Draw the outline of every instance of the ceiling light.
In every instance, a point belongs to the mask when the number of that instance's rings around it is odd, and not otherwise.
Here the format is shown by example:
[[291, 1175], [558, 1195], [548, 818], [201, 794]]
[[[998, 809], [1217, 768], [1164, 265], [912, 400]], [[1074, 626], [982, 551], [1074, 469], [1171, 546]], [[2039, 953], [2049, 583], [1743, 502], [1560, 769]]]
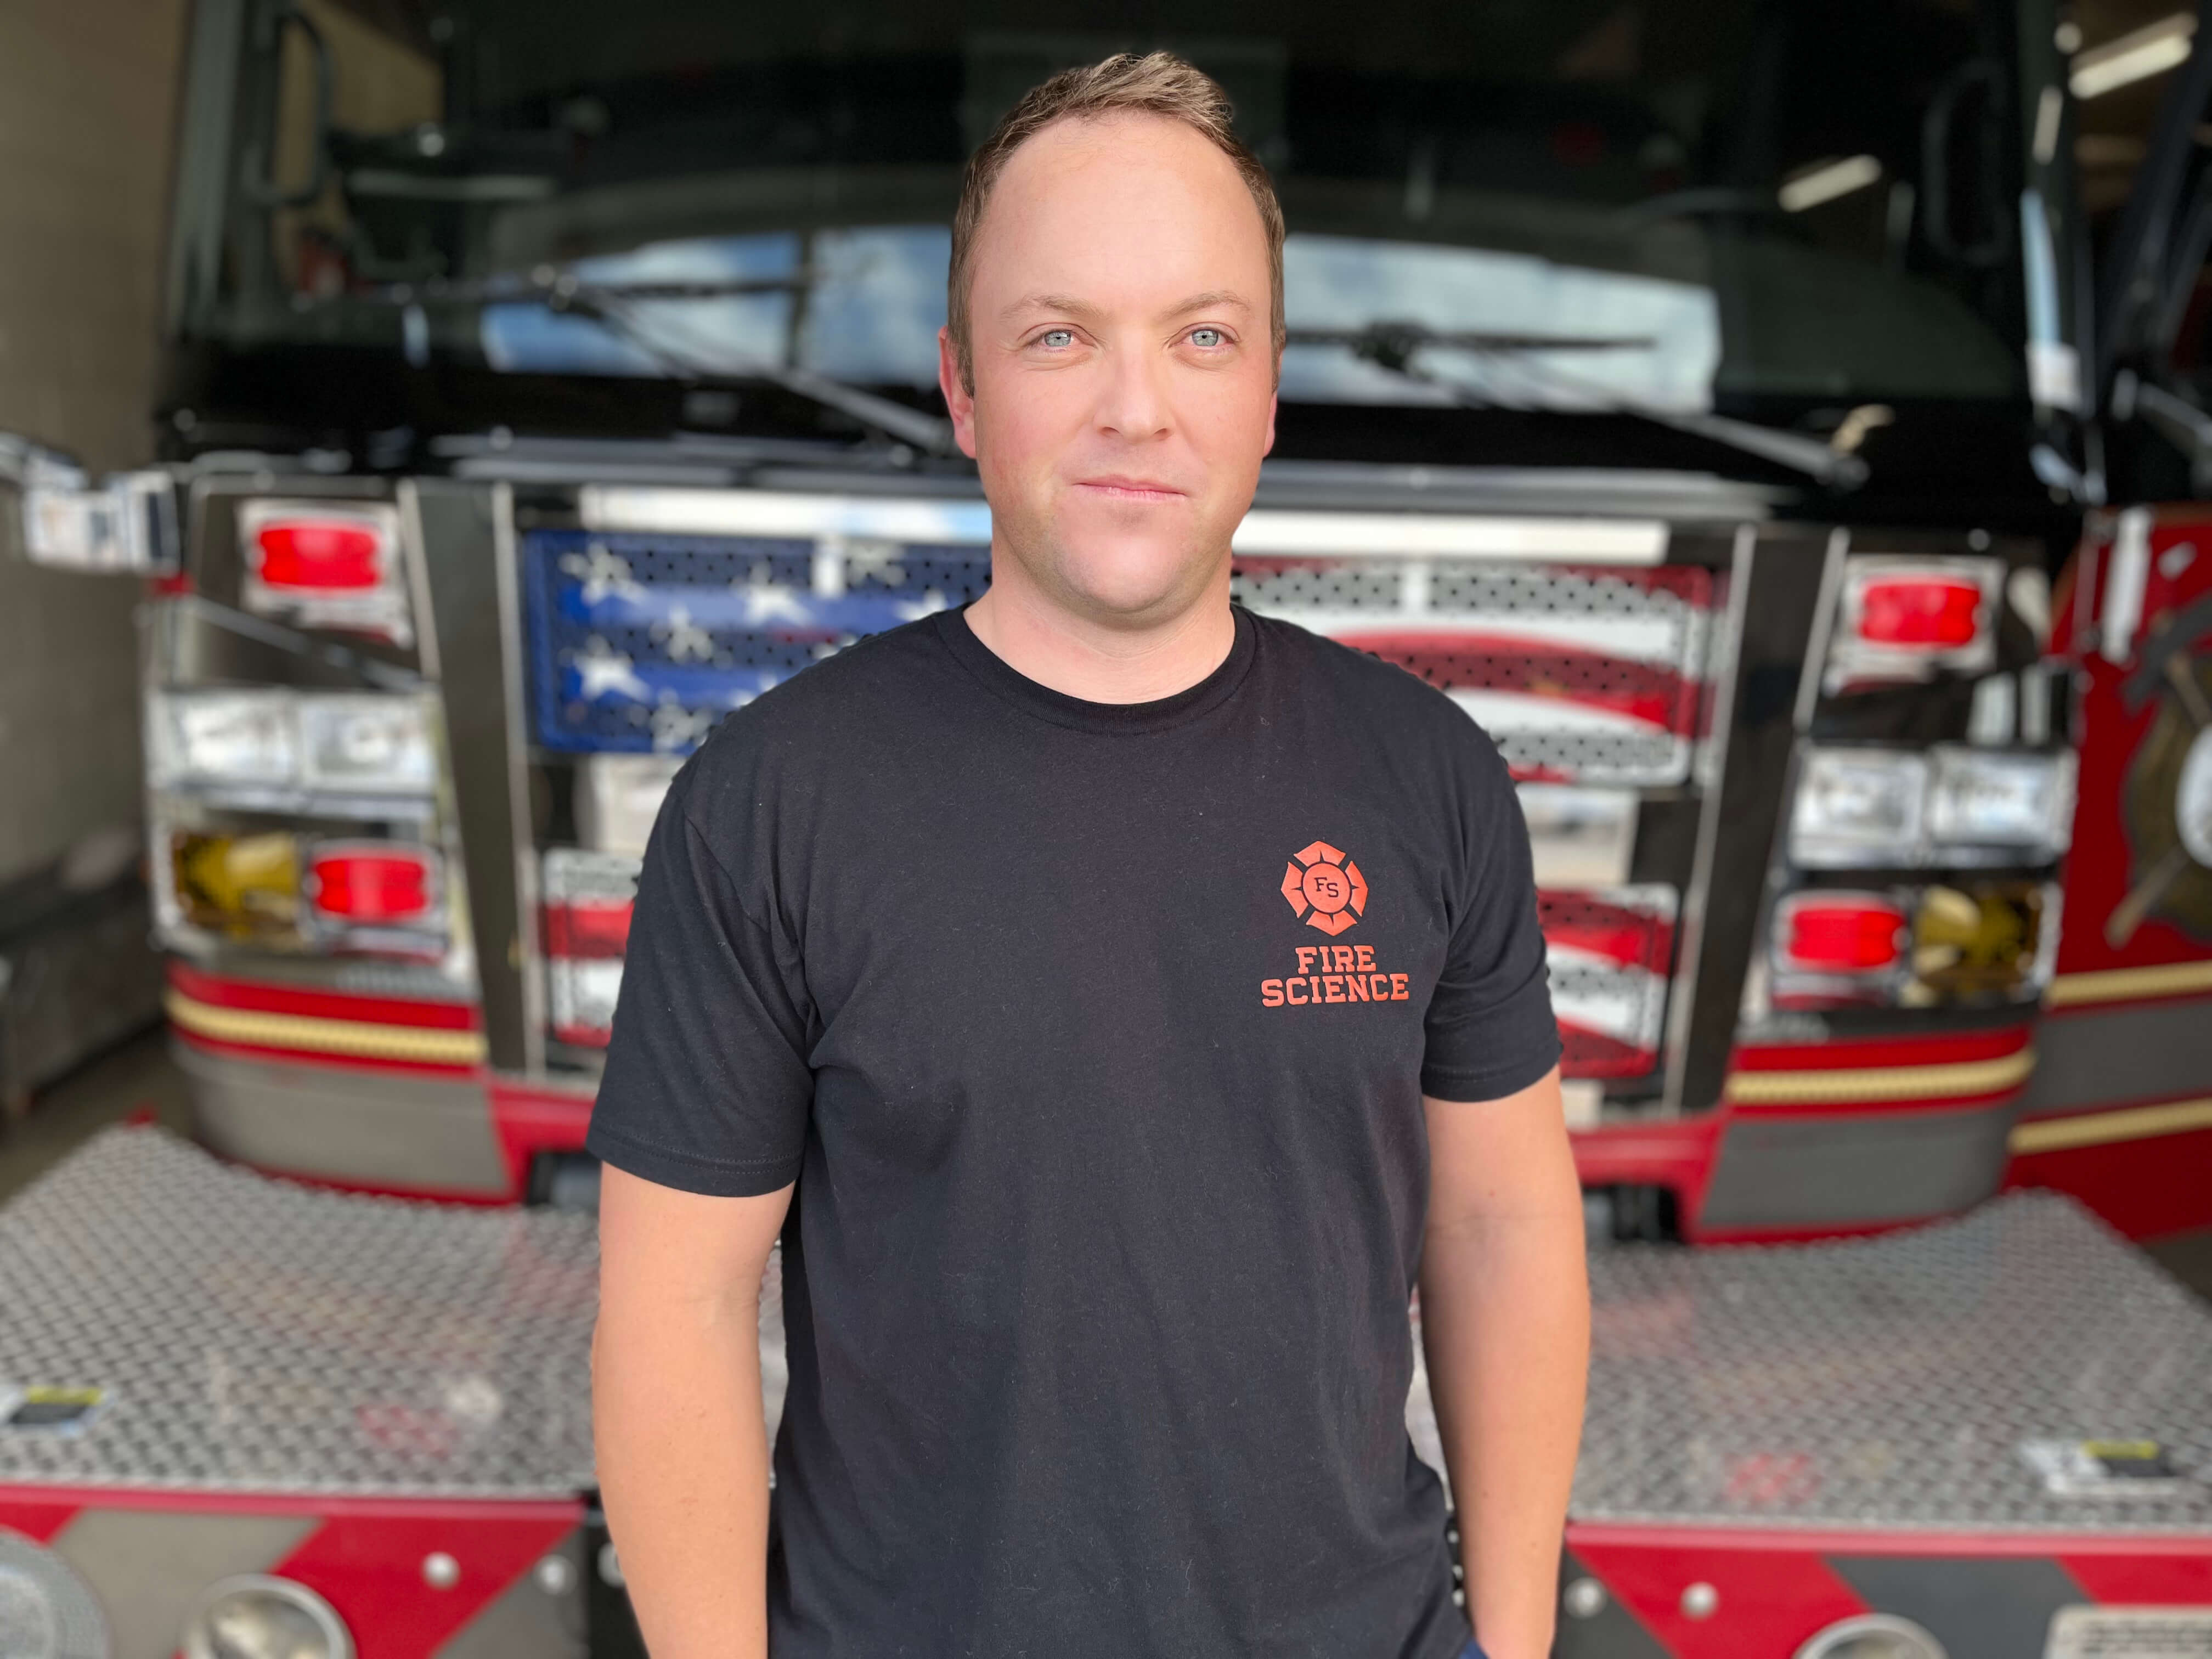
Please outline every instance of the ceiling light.
[[1874, 155], [1863, 154], [1838, 160], [1825, 161], [1797, 172], [1784, 182], [1778, 191], [1779, 204], [1785, 211], [1798, 213], [1846, 195], [1875, 183], [1882, 174], [1881, 164]]
[[2077, 99], [2092, 99], [2180, 65], [2189, 57], [2197, 20], [2191, 13], [2178, 13], [2081, 53], [2074, 61], [2069, 84]]

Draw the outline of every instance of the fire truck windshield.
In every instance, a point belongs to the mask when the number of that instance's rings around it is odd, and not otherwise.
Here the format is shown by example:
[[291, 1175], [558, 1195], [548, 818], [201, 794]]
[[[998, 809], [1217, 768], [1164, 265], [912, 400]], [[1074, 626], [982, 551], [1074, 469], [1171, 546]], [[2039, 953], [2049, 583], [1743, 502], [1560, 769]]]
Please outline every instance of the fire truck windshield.
[[[1780, 422], [1816, 404], [2025, 399], [2016, 8], [1987, 0], [1479, 0], [1445, 9], [1386, 0], [1356, 11], [1313, 0], [1115, 6], [1041, 0], [947, 8], [836, 0], [796, 10], [665, 0], [610, 14], [584, 0], [240, 0], [203, 8], [202, 33], [231, 18], [230, 56], [198, 48], [193, 120], [228, 147], [207, 185], [179, 185], [179, 336], [210, 349], [349, 347], [499, 375], [745, 380], [766, 365], [927, 403], [944, 307], [949, 220], [963, 155], [1021, 91], [1058, 67], [1130, 46], [1178, 49], [1225, 84], [1243, 134], [1275, 171], [1287, 216], [1285, 402], [1729, 414]], [[619, 304], [550, 303], [561, 283]]]

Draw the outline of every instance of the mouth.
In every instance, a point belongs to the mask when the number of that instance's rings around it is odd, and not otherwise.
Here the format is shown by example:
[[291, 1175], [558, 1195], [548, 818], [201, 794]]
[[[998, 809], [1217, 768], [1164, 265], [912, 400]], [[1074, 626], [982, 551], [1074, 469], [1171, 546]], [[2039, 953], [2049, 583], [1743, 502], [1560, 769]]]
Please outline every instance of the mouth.
[[1108, 498], [1138, 502], [1168, 502], [1182, 499], [1185, 492], [1158, 481], [1119, 475], [1104, 475], [1077, 481], [1075, 487]]

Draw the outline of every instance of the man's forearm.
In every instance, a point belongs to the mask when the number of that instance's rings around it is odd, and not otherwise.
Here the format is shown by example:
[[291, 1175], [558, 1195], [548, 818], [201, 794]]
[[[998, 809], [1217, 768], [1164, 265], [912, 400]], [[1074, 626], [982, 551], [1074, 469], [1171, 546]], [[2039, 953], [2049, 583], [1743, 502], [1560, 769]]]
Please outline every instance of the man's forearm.
[[654, 1659], [766, 1659], [765, 1584], [769, 1474], [760, 1377], [757, 1293], [717, 1299], [709, 1309], [602, 1310], [592, 1348], [594, 1437], [600, 1494], [641, 1633]]
[[1583, 1410], [1589, 1346], [1589, 1304], [1578, 1192], [1564, 1192], [1549, 1206], [1432, 1227], [1425, 1240], [1420, 1294], [1424, 1348], [1459, 1520], [1470, 1620], [1491, 1659], [1543, 1659], [1553, 1637], [1558, 1564]]

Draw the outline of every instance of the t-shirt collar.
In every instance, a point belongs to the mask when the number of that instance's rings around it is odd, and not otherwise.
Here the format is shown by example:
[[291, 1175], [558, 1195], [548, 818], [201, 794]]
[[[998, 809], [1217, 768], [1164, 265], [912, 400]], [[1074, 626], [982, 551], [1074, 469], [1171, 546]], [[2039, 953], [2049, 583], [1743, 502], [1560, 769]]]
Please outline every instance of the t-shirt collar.
[[1132, 734], [1162, 731], [1200, 716], [1232, 696], [1255, 659], [1258, 630], [1249, 611], [1231, 602], [1234, 636], [1229, 654], [1205, 678], [1164, 698], [1131, 703], [1093, 702], [1058, 691], [1025, 676], [1002, 659], [979, 639], [965, 618], [966, 605], [938, 613], [934, 619], [939, 635], [953, 656], [987, 689], [1004, 701], [1039, 719], [1062, 726], [1099, 732]]

